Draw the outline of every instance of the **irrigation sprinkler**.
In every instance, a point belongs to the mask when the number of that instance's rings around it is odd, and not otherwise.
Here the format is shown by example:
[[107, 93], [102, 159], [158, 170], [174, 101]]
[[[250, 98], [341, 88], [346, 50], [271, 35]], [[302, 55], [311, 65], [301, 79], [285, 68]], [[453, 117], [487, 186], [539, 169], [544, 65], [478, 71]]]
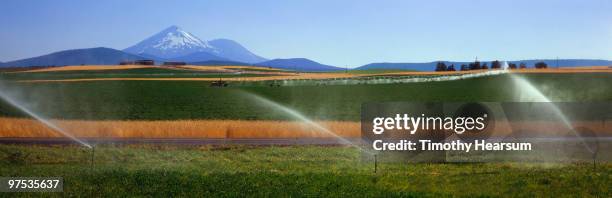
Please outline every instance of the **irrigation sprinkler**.
[[[51, 129], [60, 134], [74, 141], [87, 148], [91, 148], [91, 145], [84, 141], [78, 138], [72, 134], [59, 127], [52, 122], [48, 119], [31, 110], [25, 105], [20, 102], [16, 99], [11, 97], [7, 94], [3, 92], [0, 92], [0, 99], [8, 103], [12, 106], [18, 109], [22, 112], [40, 122]], [[4, 89], [4, 88], [0, 83], [0, 88]]]
[[95, 169], [94, 168], [95, 154], [95, 145], [92, 145], [91, 152], [90, 167], [91, 170]]
[[[93, 144], [91, 146], [91, 150], [90, 167], [90, 173], [93, 174], [93, 171], [95, 167], [95, 150], [96, 146], [97, 145]], [[99, 190], [99, 186], [94, 184], [93, 189], [91, 192], [92, 197], [95, 197], [95, 194], [93, 194]]]
[[374, 172], [376, 175], [377, 171], [377, 156], [378, 155], [374, 154]]
[[592, 155], [593, 167], [593, 171], [596, 171], [596, 153], [593, 153]]

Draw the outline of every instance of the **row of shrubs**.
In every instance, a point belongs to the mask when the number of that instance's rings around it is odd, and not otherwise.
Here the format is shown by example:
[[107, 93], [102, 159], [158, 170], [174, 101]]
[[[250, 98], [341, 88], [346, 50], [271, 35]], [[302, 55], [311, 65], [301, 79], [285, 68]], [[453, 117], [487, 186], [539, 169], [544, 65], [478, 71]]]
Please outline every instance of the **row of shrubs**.
[[[476, 70], [489, 69], [489, 67], [486, 63], [482, 63], [478, 61], [473, 62], [468, 64], [469, 65], [463, 64], [459, 67], [461, 68], [455, 68], [454, 64], [452, 64], [447, 66], [444, 62], [438, 62], [436, 65], [435, 71], [458, 71], [456, 70], [463, 71]], [[520, 63], [517, 68], [517, 64], [513, 63], [508, 63], [508, 68], [511, 69], [524, 69], [528, 66], [524, 63]], [[491, 62], [490, 69], [501, 69], [501, 62], [496, 60]], [[548, 65], [544, 62], [537, 62], [534, 66], [538, 69], [544, 69], [548, 67]]]

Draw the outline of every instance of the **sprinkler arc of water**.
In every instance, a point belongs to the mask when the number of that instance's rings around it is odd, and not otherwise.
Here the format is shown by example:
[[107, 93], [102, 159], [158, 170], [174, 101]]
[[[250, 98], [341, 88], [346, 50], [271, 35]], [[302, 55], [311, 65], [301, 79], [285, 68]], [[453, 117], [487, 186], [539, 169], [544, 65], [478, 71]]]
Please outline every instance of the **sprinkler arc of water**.
[[46, 126], [66, 137], [90, 149], [93, 148], [90, 144], [65, 131], [50, 121], [35, 113], [22, 105], [18, 102], [13, 99], [2, 92], [0, 92], [0, 98], [7, 102], [11, 105], [17, 108], [24, 113], [33, 118], [44, 124]]
[[596, 153], [593, 149], [588, 146], [584, 138], [579, 134], [575, 130], [572, 124], [558, 106], [553, 103], [551, 99], [546, 96], [531, 83], [525, 79], [519, 76], [515, 75], [511, 73], [510, 76], [516, 87], [521, 87], [521, 94], [530, 94], [530, 98], [523, 97], [523, 95], [519, 98], [519, 102], [529, 102], [529, 100], [536, 102], [542, 102], [550, 104], [550, 108], [561, 121], [564, 125], [566, 127], [578, 138], [586, 149], [591, 153]]
[[290, 86], [313, 85], [347, 85], [370, 84], [385, 84], [408, 83], [436, 82], [448, 81], [452, 81], [466, 79], [489, 76], [493, 76], [498, 75], [509, 73], [507, 69], [494, 69], [496, 70], [491, 70], [474, 73], [468, 73], [456, 75], [441, 76], [427, 77], [416, 77], [412, 76], [403, 78], [404, 77], [379, 77], [375, 76], [365, 77], [355, 79], [347, 78], [339, 78], [312, 80], [283, 80], [278, 82], [284, 86]]
[[[259, 102], [280, 110], [284, 113], [305, 123], [340, 140], [343, 144], [347, 144], [371, 155], [375, 154], [356, 145], [326, 128], [308, 118], [295, 110], [260, 96], [242, 91], [240, 93], [254, 99]], [[401, 83], [435, 82], [444, 81], [450, 81], [474, 78], [488, 76], [494, 76], [509, 73], [508, 69], [502, 69], [498, 70], [491, 70], [482, 72], [465, 74], [452, 76], [430, 77], [423, 77], [394, 80], [373, 78], [375, 79], [369, 79], [367, 84], [378, 84]], [[337, 79], [333, 79], [328, 83], [331, 85], [342, 85], [361, 84], [363, 80]], [[301, 83], [294, 83], [294, 81], [289, 80], [280, 81], [285, 85], [298, 85]], [[296, 81], [300, 82], [303, 80], [298, 80]], [[504, 62], [504, 64], [508, 64]]]
[[247, 92], [241, 91], [240, 93], [260, 103], [273, 108], [281, 111], [285, 114], [299, 120], [308, 125], [315, 128], [317, 130], [331, 136], [336, 139], [340, 141], [340, 143], [345, 145], [349, 145], [356, 148], [369, 154], [374, 154], [356, 145], [347, 139], [340, 136], [332, 131], [321, 125], [312, 120], [296, 110], [290, 108], [268, 99], [258, 95]]

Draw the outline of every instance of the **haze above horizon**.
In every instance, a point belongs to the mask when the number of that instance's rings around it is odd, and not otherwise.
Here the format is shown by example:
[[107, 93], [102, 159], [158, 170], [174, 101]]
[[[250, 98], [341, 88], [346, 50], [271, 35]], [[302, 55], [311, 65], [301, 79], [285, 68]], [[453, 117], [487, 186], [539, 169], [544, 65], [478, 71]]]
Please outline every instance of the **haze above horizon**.
[[177, 25], [203, 40], [222, 38], [235, 40], [256, 54], [268, 58], [308, 58], [325, 64], [354, 67], [374, 62], [427, 62], [439, 60], [470, 61], [477, 57], [482, 60], [504, 60], [572, 58], [612, 59], [612, 2], [603, 0], [571, 1], [488, 1], [480, 0], [459, 2], [450, 0], [426, 2], [414, 1], [285, 1], [127, 1], [115, 0], [102, 2], [61, 0], [57, 1], [9, 1], [0, 2], [0, 26], [4, 28], [0, 33], [0, 61], [4, 62], [41, 55], [61, 50], [96, 47], [108, 47], [122, 50], [172, 25]]

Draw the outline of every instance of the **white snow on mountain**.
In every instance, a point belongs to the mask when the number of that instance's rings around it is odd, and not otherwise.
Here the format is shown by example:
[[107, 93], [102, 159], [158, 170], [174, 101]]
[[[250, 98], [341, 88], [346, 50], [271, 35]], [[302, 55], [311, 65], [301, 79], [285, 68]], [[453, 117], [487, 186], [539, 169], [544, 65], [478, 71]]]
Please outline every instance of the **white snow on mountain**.
[[204, 42], [187, 32], [183, 31], [180, 29], [176, 29], [176, 31], [167, 32], [164, 37], [160, 41], [152, 47], [162, 49], [167, 49], [187, 47], [200, 47], [207, 48], [210, 46], [205, 42]]
[[221, 57], [217, 59], [229, 60], [248, 63], [255, 63], [268, 60], [254, 54], [236, 42], [228, 39], [218, 39], [210, 41], [202, 40], [190, 33], [176, 26], [172, 26], [124, 50], [126, 52], [147, 57], [159, 57], [159, 58], [176, 60], [181, 57], [190, 57], [190, 61], [194, 58], [202, 57], [203, 62], [215, 57]]
[[151, 55], [162, 58], [171, 58], [183, 56], [198, 52], [205, 52], [214, 53], [218, 51], [207, 42], [200, 39], [188, 32], [187, 32], [176, 26], [172, 26], [146, 39], [131, 47], [125, 49], [124, 51], [135, 54], [142, 54]]

